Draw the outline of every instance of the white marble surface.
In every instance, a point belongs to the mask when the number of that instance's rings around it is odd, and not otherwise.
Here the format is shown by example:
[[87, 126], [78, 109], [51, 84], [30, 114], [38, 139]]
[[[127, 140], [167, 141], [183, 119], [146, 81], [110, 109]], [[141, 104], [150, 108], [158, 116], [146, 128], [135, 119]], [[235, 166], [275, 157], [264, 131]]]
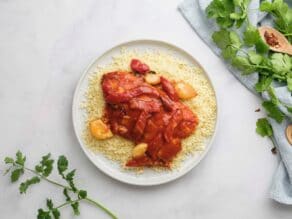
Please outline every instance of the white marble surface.
[[[291, 218], [292, 208], [275, 203], [268, 198], [268, 192], [272, 176], [277, 164], [277, 157], [270, 152], [271, 142], [256, 135], [255, 131], [255, 121], [263, 115], [253, 111], [260, 106], [260, 101], [235, 80], [222, 63], [196, 35], [178, 12], [176, 7], [180, 0], [121, 0], [0, 0], [0, 134], [0, 158], [13, 154], [18, 148], [25, 152], [31, 165], [44, 153], [51, 152], [55, 155], [65, 154], [70, 158], [72, 166], [78, 168], [78, 182], [88, 189], [90, 194], [101, 201], [123, 219], [164, 218], [172, 219], [251, 218], [262, 219]], [[198, 59], [209, 73], [217, 89], [220, 114], [219, 129], [212, 148], [207, 156], [198, 167], [182, 178], [166, 185], [144, 188], [125, 185], [109, 178], [96, 169], [85, 156], [78, 144], [73, 132], [71, 117], [71, 104], [74, 89], [82, 71], [90, 61], [108, 48], [118, 43], [140, 38], [159, 39], [173, 43], [185, 49]], [[6, 176], [0, 178], [0, 199], [1, 219], [21, 218], [30, 219], [35, 217], [37, 209], [45, 204], [43, 199], [48, 196], [60, 201], [64, 198], [51, 186], [44, 182], [34, 187], [25, 195], [20, 196], [16, 185], [12, 185]], [[81, 218], [108, 218], [102, 212], [86, 204], [81, 204]], [[71, 209], [67, 208], [64, 212], [64, 218], [72, 218]], [[0, 169], [5, 169], [2, 163]]]

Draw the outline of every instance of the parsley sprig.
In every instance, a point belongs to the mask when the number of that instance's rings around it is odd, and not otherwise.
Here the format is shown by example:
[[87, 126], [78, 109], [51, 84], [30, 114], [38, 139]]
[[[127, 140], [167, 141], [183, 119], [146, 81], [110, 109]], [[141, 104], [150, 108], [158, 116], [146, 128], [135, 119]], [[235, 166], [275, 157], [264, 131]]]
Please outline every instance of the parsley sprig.
[[12, 183], [17, 182], [24, 173], [28, 172], [34, 175], [33, 177], [29, 178], [24, 181], [20, 183], [19, 190], [21, 194], [26, 193], [31, 186], [40, 182], [43, 180], [63, 189], [63, 194], [65, 197], [65, 202], [59, 205], [55, 205], [51, 199], [47, 198], [46, 204], [46, 208], [41, 208], [38, 210], [37, 219], [59, 219], [61, 214], [60, 213], [60, 209], [66, 206], [70, 205], [75, 216], [80, 214], [79, 208], [79, 204], [81, 201], [85, 201], [94, 205], [102, 210], [107, 214], [113, 219], [117, 219], [117, 217], [108, 209], [98, 202], [92, 199], [87, 196], [87, 191], [77, 188], [74, 182], [74, 178], [76, 170], [68, 170], [69, 164], [68, 159], [64, 156], [59, 156], [57, 163], [57, 168], [59, 174], [66, 183], [65, 185], [53, 180], [48, 178], [52, 172], [54, 167], [54, 159], [51, 158], [51, 154], [48, 154], [42, 157], [41, 161], [36, 165], [34, 169], [29, 168], [25, 166], [26, 158], [22, 152], [18, 151], [15, 158], [7, 157], [3, 160], [8, 167], [4, 174], [10, 173], [10, 178]]

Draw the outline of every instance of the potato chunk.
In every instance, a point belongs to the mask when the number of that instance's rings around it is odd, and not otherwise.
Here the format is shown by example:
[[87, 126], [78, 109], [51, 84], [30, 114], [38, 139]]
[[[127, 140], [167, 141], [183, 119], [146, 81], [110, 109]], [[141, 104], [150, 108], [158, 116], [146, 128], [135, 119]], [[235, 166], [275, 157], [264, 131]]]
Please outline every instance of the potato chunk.
[[184, 99], [190, 99], [196, 96], [197, 94], [197, 92], [195, 90], [190, 84], [180, 81], [175, 84], [175, 89], [179, 98]]
[[91, 122], [90, 123], [90, 129], [91, 133], [95, 138], [100, 140], [109, 138], [113, 136], [113, 135], [110, 129], [102, 120], [98, 119]]
[[132, 155], [133, 158], [139, 158], [143, 156], [147, 150], [148, 146], [146, 143], [141, 143], [137, 145], [133, 148]]

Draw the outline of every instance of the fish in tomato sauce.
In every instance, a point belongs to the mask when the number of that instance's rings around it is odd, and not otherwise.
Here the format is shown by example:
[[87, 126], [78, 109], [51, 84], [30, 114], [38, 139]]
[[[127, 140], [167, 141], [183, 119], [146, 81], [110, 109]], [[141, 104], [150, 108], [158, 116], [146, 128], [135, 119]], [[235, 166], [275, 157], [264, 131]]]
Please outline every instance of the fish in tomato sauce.
[[181, 141], [192, 134], [195, 130], [199, 122], [196, 114], [187, 106], [180, 101], [172, 83], [168, 79], [161, 77], [160, 84], [155, 86], [146, 83], [141, 75], [136, 75], [131, 72], [116, 71], [105, 74], [102, 79], [102, 87], [104, 98], [106, 103], [104, 116], [103, 120], [109, 125], [112, 132], [127, 139], [132, 141], [136, 144], [143, 143], [147, 143], [148, 146], [145, 154], [138, 158], [132, 158], [126, 164], [126, 166], [134, 167], [143, 166], [159, 166], [170, 167], [171, 162], [176, 155], [182, 150], [182, 146]]

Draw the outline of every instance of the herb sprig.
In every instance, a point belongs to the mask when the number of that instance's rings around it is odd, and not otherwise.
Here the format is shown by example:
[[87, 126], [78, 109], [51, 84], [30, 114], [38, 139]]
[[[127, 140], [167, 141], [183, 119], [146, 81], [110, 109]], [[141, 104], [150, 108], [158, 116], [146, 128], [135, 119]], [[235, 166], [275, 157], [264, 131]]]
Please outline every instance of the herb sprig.
[[274, 18], [275, 25], [276, 29], [277, 29], [285, 35], [287, 36], [291, 43], [292, 37], [292, 9], [282, 0], [275, 0], [271, 2], [265, 0], [265, 1], [262, 2], [260, 6], [260, 10], [266, 12], [270, 13]]
[[250, 0], [213, 0], [207, 8], [206, 11], [208, 17], [216, 19], [217, 24], [222, 28], [227, 28], [232, 27], [236, 23], [236, 27], [240, 27], [247, 17], [247, 10]]
[[41, 161], [36, 165], [34, 169], [29, 168], [25, 166], [26, 158], [22, 152], [18, 151], [15, 158], [7, 157], [3, 160], [8, 167], [4, 174], [10, 173], [10, 179], [12, 183], [17, 182], [24, 173], [28, 172], [35, 175], [31, 177], [20, 183], [19, 188], [20, 193], [22, 194], [26, 193], [31, 186], [40, 182], [43, 180], [56, 186], [62, 188], [64, 197], [66, 201], [59, 205], [55, 205], [51, 199], [47, 198], [46, 203], [46, 208], [42, 208], [38, 209], [37, 219], [60, 219], [60, 209], [66, 206], [70, 205], [75, 216], [80, 214], [79, 208], [79, 204], [81, 201], [85, 201], [99, 208], [105, 212], [109, 217], [113, 219], [117, 219], [117, 217], [108, 209], [98, 202], [92, 199], [87, 196], [87, 191], [77, 188], [74, 181], [74, 178], [76, 170], [68, 170], [69, 164], [68, 159], [64, 156], [59, 156], [57, 163], [57, 168], [59, 174], [66, 183], [66, 185], [60, 183], [49, 178], [48, 178], [52, 172], [54, 168], [54, 158], [53, 160], [50, 153], [42, 157]]

